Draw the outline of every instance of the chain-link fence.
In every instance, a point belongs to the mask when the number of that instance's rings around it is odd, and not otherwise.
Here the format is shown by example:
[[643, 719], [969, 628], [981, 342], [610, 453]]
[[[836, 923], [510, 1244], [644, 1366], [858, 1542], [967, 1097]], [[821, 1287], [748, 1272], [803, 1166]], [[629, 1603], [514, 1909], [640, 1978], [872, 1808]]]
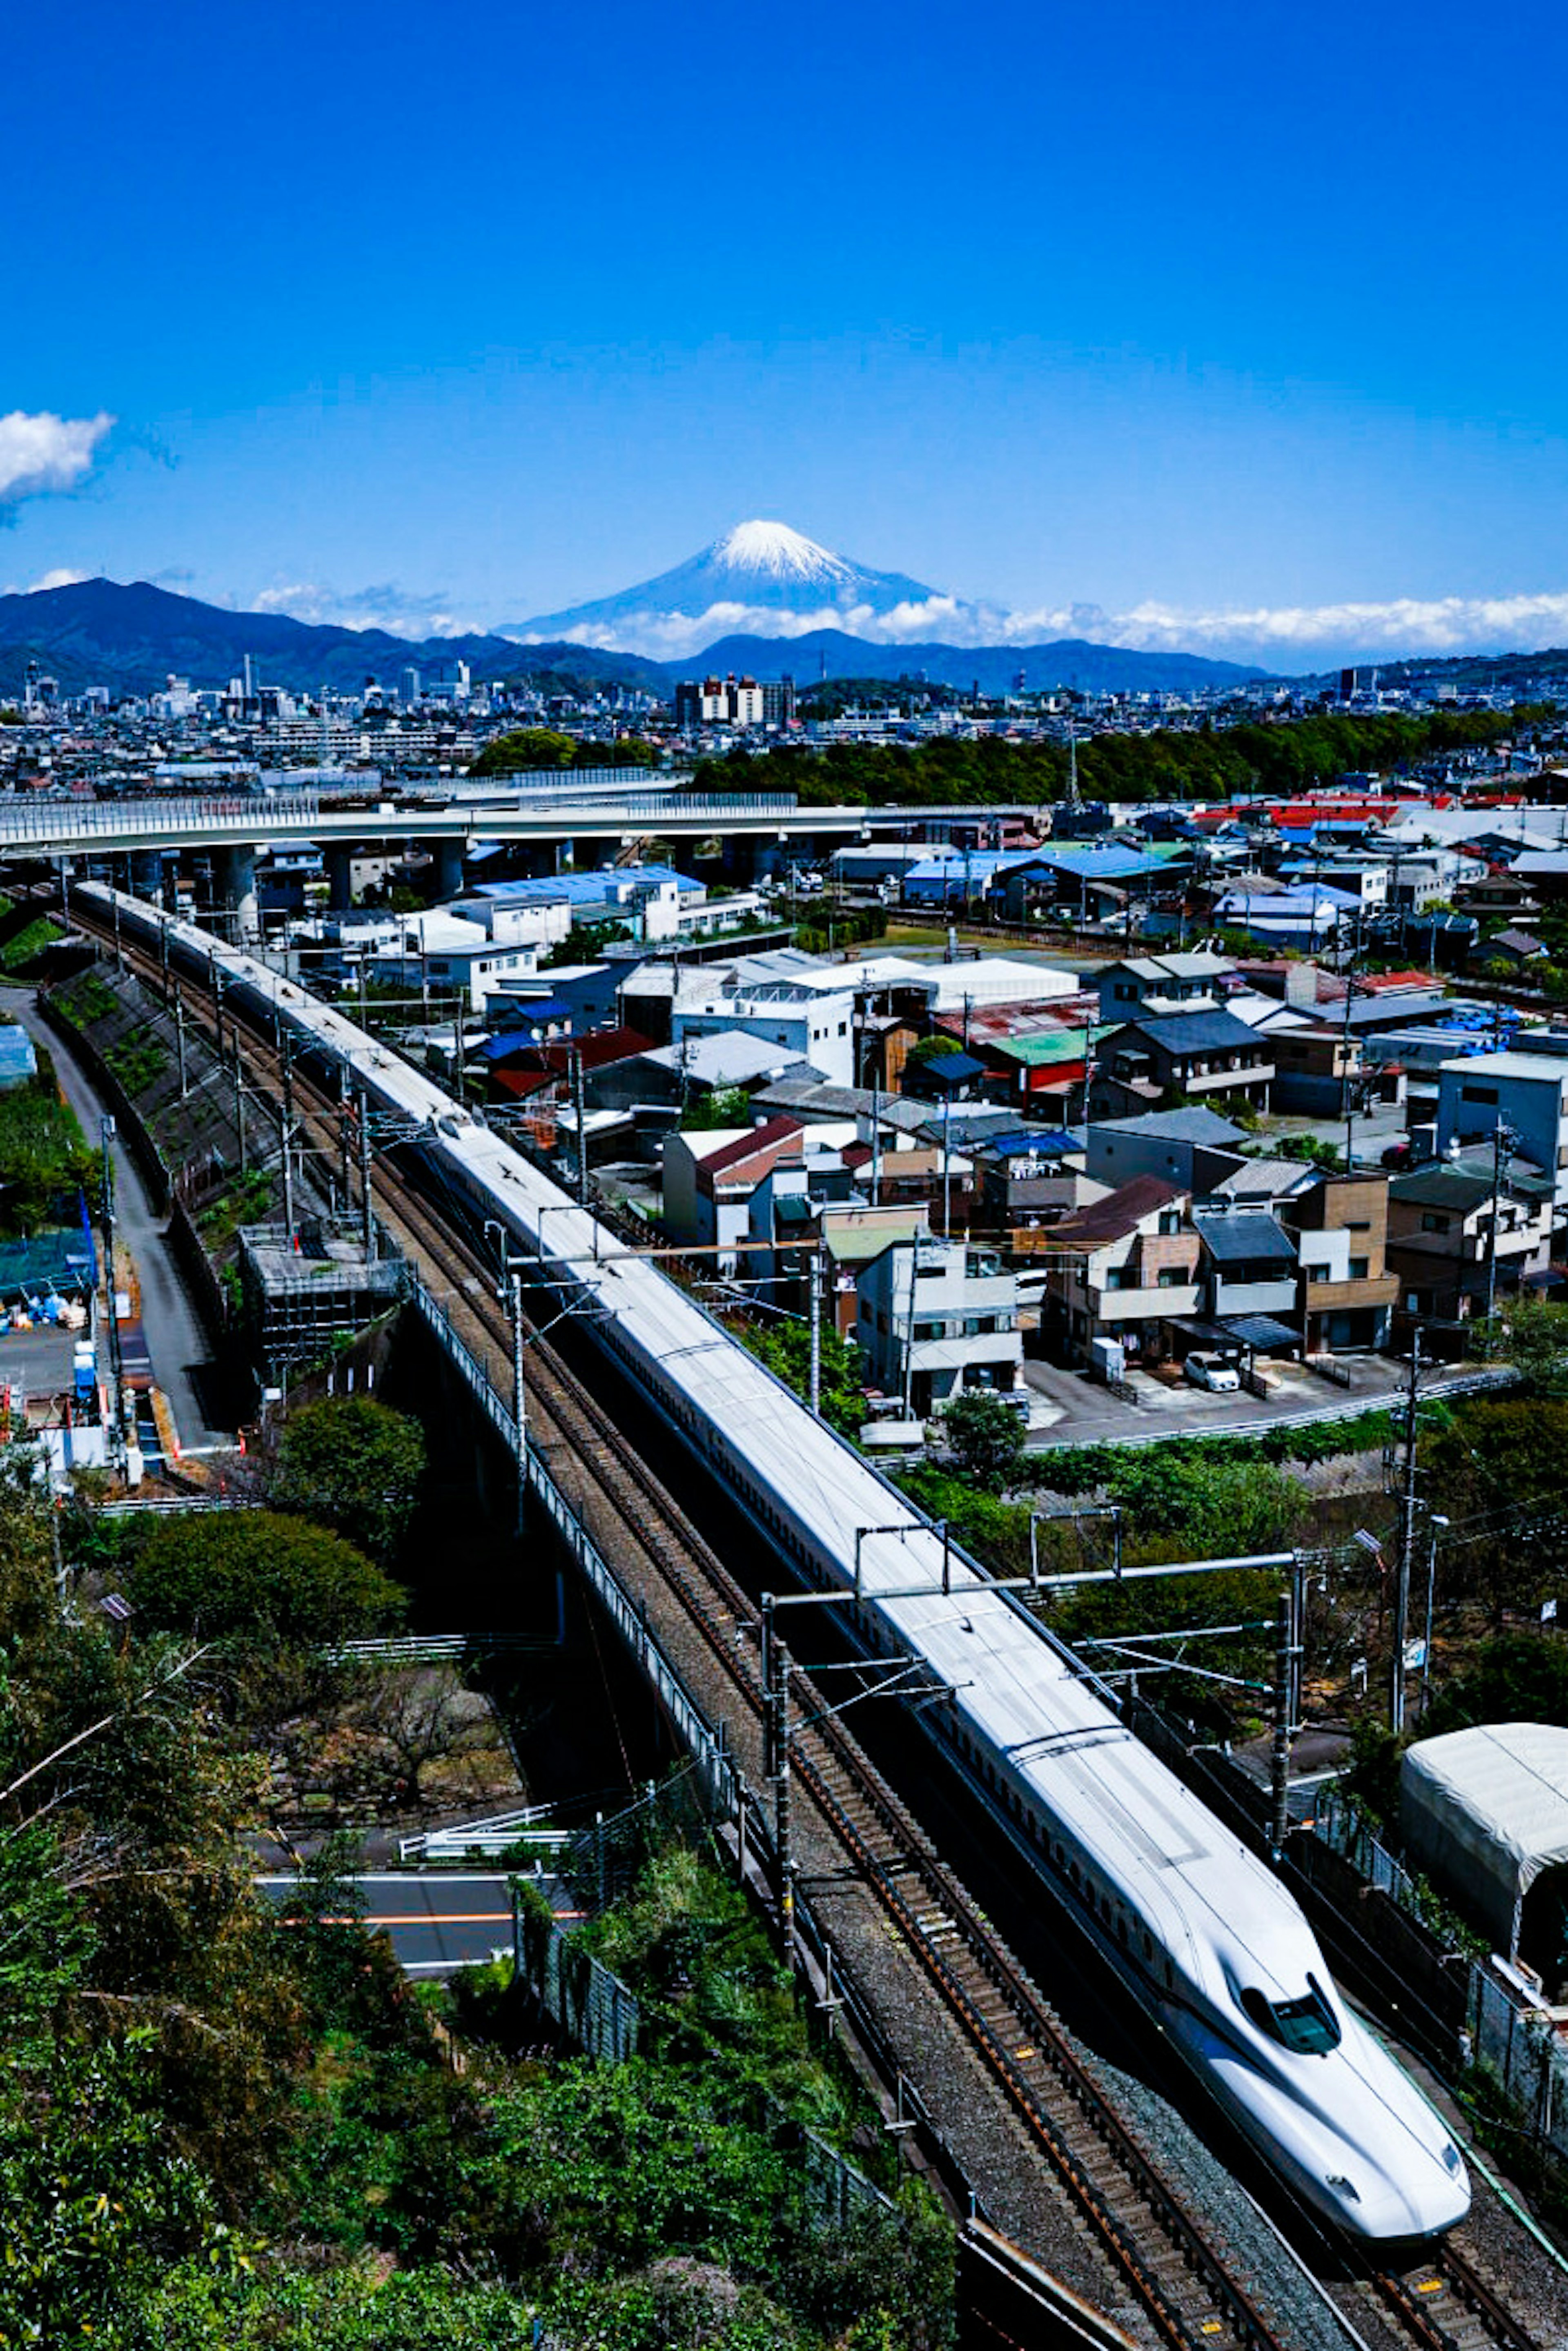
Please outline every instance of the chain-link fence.
[[692, 1836], [710, 1825], [709, 1778], [695, 1762], [687, 1761], [659, 1784], [649, 1782], [641, 1799], [608, 1818], [601, 1815], [577, 1832], [565, 1847], [558, 1865], [559, 1874], [585, 1908], [600, 1909], [624, 1896], [632, 1888], [647, 1858], [672, 1835]]

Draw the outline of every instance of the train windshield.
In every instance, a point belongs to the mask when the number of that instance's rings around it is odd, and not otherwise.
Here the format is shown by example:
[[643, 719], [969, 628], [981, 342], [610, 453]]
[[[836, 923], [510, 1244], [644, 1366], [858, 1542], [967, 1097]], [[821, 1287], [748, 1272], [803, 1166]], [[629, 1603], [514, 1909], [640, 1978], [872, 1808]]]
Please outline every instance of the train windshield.
[[1342, 2031], [1330, 2005], [1313, 1976], [1308, 1975], [1308, 1991], [1297, 1999], [1270, 2003], [1258, 1990], [1249, 1988], [1240, 1994], [1241, 2005], [1255, 2024], [1296, 2053], [1324, 2053], [1338, 2044]]

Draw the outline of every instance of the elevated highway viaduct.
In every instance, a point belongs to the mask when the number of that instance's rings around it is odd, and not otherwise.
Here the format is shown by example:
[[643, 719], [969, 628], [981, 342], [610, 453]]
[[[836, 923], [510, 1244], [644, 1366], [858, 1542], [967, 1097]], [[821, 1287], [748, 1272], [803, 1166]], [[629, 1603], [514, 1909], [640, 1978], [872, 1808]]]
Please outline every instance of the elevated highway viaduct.
[[270, 848], [308, 845], [324, 852], [334, 878], [334, 904], [347, 904], [346, 878], [350, 855], [374, 847], [428, 847], [435, 859], [438, 896], [454, 896], [463, 886], [463, 859], [483, 843], [528, 848], [553, 862], [596, 863], [648, 837], [689, 847], [716, 838], [736, 865], [751, 871], [767, 853], [810, 861], [846, 843], [879, 837], [915, 838], [932, 822], [960, 818], [990, 821], [1026, 811], [1012, 808], [801, 807], [792, 793], [707, 793], [650, 788], [616, 793], [596, 789], [573, 799], [565, 785], [474, 798], [468, 789], [392, 797], [326, 796], [309, 789], [274, 795], [191, 796], [95, 800], [20, 796], [0, 801], [0, 862], [41, 860], [64, 867], [87, 860], [129, 860], [131, 883], [141, 895], [159, 895], [162, 853], [191, 850], [214, 857], [219, 902], [230, 912], [236, 944], [259, 935], [256, 856]]

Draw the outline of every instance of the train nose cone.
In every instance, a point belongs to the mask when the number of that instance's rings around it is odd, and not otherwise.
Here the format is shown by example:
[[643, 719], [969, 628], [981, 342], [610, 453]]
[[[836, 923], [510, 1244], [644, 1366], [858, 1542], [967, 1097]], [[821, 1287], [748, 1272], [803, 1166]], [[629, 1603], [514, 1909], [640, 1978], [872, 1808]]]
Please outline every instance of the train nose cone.
[[1456, 2225], [1468, 2212], [1470, 2200], [1469, 2180], [1457, 2149], [1447, 2150], [1452, 2161], [1423, 2163], [1417, 2177], [1404, 2174], [1396, 2179], [1379, 2168], [1363, 2163], [1356, 2169], [1326, 2177], [1325, 2190], [1344, 2228], [1359, 2236], [1386, 2241], [1431, 2238]]

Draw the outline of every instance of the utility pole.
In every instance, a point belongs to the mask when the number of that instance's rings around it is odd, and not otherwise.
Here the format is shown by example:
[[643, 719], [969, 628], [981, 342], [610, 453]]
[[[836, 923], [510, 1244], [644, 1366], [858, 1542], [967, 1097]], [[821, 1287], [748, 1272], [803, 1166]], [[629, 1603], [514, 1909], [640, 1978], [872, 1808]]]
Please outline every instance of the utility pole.
[[117, 1130], [114, 1117], [106, 1114], [100, 1118], [101, 1186], [100, 1211], [105, 1260], [105, 1290], [108, 1311], [110, 1363], [115, 1417], [115, 1449], [118, 1456], [124, 1440], [124, 1386], [123, 1362], [116, 1306], [115, 1214], [113, 1148]]
[[352, 1199], [351, 1180], [353, 1159], [353, 1133], [350, 1108], [346, 1097], [340, 1100], [339, 1128], [341, 1191], [345, 1212], [349, 1209]]
[[571, 1082], [576, 1129], [577, 1196], [579, 1206], [585, 1208], [589, 1206], [589, 1174], [585, 1120], [584, 1077], [580, 1045], [574, 1045], [570, 1050]]
[[295, 1210], [293, 1176], [292, 1124], [287, 1109], [280, 1107], [279, 1121], [286, 1238], [286, 1248], [292, 1249], [295, 1237]]
[[1405, 1652], [1416, 1536], [1416, 1398], [1420, 1367], [1421, 1334], [1417, 1325], [1413, 1333], [1406, 1389], [1404, 1439], [1405, 1450], [1401, 1499], [1400, 1549], [1395, 1597], [1389, 1719], [1391, 1731], [1396, 1736], [1403, 1731], [1405, 1714]]
[[814, 1417], [821, 1417], [822, 1243], [819, 1236], [810, 1260], [809, 1278], [810, 1367], [809, 1388], [810, 1408]]
[[950, 1134], [952, 1101], [950, 1092], [944, 1102], [942, 1179], [943, 1194], [943, 1228], [945, 1238], [951, 1238], [951, 1164]]
[[882, 1155], [881, 1138], [881, 1097], [880, 1067], [873, 1065], [873, 1072], [871, 1144], [872, 1147], [871, 1205], [874, 1207], [880, 1205]]
[[239, 1170], [242, 1176], [248, 1173], [248, 1164], [243, 1075], [237, 1037], [235, 1040], [233, 1076], [234, 1081], [234, 1095]]
[[1490, 1326], [1495, 1312], [1497, 1277], [1497, 1245], [1505, 1140], [1511, 1141], [1511, 1130], [1500, 1112], [1494, 1126], [1494, 1159], [1490, 1218], [1488, 1236], [1486, 1296], [1486, 1316]]
[[363, 1254], [368, 1265], [376, 1262], [376, 1238], [372, 1207], [371, 1169], [371, 1156], [366, 1092], [361, 1085], [357, 1093], [357, 1119], [361, 1204], [361, 1232]]
[[177, 982], [174, 987], [173, 997], [180, 1097], [183, 1102], [187, 1097], [188, 1088], [185, 1019], [183, 987]]

